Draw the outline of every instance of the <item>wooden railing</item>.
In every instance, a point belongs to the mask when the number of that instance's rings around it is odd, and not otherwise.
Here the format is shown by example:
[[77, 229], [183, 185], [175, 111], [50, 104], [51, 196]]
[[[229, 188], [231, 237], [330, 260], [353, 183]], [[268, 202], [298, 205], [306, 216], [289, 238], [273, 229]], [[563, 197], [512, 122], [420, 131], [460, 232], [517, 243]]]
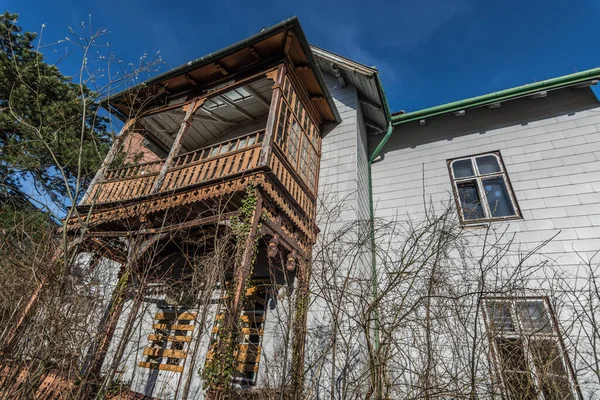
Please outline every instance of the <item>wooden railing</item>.
[[[206, 181], [222, 178], [258, 167], [258, 163], [264, 132], [262, 130], [245, 136], [177, 156], [173, 160], [173, 166], [168, 169], [162, 184], [157, 193], [174, 190]], [[123, 201], [151, 195], [164, 161], [153, 162], [119, 168], [107, 171], [105, 179], [95, 185], [85, 204], [94, 203], [98, 204]]]
[[[168, 169], [160, 187], [155, 193], [152, 192], [165, 161], [159, 161], [124, 167], [107, 171], [106, 178], [93, 188], [86, 204], [99, 204], [120, 202], [160, 193], [170, 192], [204, 182], [220, 179], [259, 167], [259, 161], [264, 131], [260, 131], [245, 136], [177, 156], [173, 159], [172, 166]], [[315, 217], [315, 197], [305, 183], [290, 165], [284, 153], [276, 143], [268, 166], [283, 188], [282, 194], [286, 194], [297, 204], [299, 211], [304, 212], [306, 217], [313, 221]]]

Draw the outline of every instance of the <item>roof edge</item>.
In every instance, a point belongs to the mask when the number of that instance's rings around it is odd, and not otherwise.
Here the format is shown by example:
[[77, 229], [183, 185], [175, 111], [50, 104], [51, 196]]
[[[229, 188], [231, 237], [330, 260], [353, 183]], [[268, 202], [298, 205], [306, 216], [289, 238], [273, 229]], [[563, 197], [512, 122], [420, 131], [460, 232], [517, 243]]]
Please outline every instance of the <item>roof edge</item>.
[[298, 18], [293, 16], [242, 40], [200, 57], [168, 70], [131, 87], [129, 87], [103, 100], [109, 102], [117, 100], [127, 93], [141, 87], [153, 85], [191, 71], [198, 67], [228, 55], [236, 51], [253, 44], [271, 35], [290, 28], [298, 23]]
[[375, 67], [371, 67], [320, 47], [314, 45], [310, 45], [311, 49], [315, 56], [325, 58], [337, 64], [341, 64], [345, 68], [351, 68], [356, 72], [368, 77], [373, 77], [376, 81], [377, 87], [383, 108], [386, 121], [389, 123], [391, 117], [391, 113], [380, 75], [380, 71]]
[[418, 120], [441, 115], [457, 111], [479, 107], [498, 102], [502, 102], [530, 95], [540, 91], [550, 90], [554, 90], [583, 83], [592, 79], [600, 78], [600, 67], [592, 69], [520, 86], [466, 99], [440, 105], [408, 113], [393, 115], [391, 117], [391, 121], [394, 126]]

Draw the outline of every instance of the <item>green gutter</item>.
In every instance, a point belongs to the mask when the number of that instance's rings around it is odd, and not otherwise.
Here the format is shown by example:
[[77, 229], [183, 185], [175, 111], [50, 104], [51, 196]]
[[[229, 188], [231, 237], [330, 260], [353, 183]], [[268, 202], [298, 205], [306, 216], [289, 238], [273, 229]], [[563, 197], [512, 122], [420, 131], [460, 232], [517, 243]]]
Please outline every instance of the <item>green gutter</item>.
[[600, 79], [600, 68], [593, 69], [525, 85], [467, 99], [441, 105], [417, 111], [403, 114], [392, 115], [391, 119], [392, 125], [397, 125], [466, 109], [484, 106], [494, 103], [510, 100], [531, 95], [541, 91], [548, 91], [576, 85], [595, 79]]

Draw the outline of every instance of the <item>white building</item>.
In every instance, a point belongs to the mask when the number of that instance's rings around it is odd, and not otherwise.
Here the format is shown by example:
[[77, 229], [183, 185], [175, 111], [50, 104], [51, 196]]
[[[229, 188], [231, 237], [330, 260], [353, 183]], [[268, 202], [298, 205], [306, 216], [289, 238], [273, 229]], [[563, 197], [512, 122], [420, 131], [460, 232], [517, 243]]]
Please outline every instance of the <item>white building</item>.
[[[162, 75], [158, 80], [169, 81], [167, 108], [177, 103], [178, 85], [204, 87], [203, 76], [221, 71], [223, 79], [209, 78], [222, 85], [236, 85], [242, 75], [228, 58], [236, 48], [255, 55], [258, 63], [265, 61], [264, 44], [281, 34], [299, 40], [285, 45], [285, 52], [294, 51], [285, 65], [294, 68], [307, 92], [305, 107], [312, 101], [322, 123], [318, 177], [317, 222], [320, 232], [311, 253], [310, 300], [305, 323], [293, 322], [299, 306], [299, 276], [281, 272], [269, 282], [275, 289], [262, 292], [260, 326], [248, 327], [244, 346], [259, 345], [259, 355], [235, 381], [236, 387], [259, 396], [268, 396], [256, 388], [268, 388], [277, 392], [300, 379], [306, 398], [446, 398], [583, 399], [600, 398], [600, 341], [598, 270], [600, 243], [600, 103], [590, 88], [600, 79], [600, 68], [414, 112], [390, 114], [377, 70], [308, 45], [295, 18], [228, 48]], [[171, 294], [154, 283], [137, 304], [133, 294], [126, 298], [103, 362], [103, 372], [129, 384], [131, 391], [155, 398], [203, 398], [207, 379], [202, 370], [215, 340], [222, 286], [195, 298], [183, 312], [167, 300]], [[201, 127], [182, 144], [185, 152], [245, 137], [259, 125], [274, 130], [269, 111], [279, 86], [268, 86], [266, 78], [225, 101], [232, 104], [231, 114], [218, 114], [228, 106], [214, 101], [201, 120], [234, 125], [245, 117], [253, 123], [233, 129], [205, 129], [212, 137], [205, 138]], [[135, 142], [147, 150], [143, 159], [153, 164], [165, 156], [151, 148], [173, 149], [178, 123], [161, 139], [158, 126], [166, 121], [148, 123], [158, 132]], [[153, 347], [161, 325], [187, 325], [177, 334], [186, 338], [179, 347]], [[267, 255], [273, 239], [258, 253], [254, 276], [269, 277]], [[301, 174], [311, 175], [318, 161], [309, 158]], [[161, 268], [186, 263], [176, 257], [161, 261]], [[127, 180], [155, 173], [139, 170]], [[293, 243], [288, 239], [286, 257], [292, 257]], [[168, 358], [165, 352], [184, 355], [180, 358]], [[303, 365], [293, 358], [302, 353]], [[154, 225], [152, 234], [163, 232]]]

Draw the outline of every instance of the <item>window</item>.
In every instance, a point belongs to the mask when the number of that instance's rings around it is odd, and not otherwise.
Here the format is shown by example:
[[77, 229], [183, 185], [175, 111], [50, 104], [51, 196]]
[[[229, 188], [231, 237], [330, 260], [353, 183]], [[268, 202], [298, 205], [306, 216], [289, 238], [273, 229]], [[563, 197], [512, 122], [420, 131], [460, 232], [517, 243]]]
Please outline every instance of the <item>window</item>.
[[162, 309], [154, 316], [155, 322], [153, 325], [154, 333], [148, 335], [149, 345], [143, 349], [143, 354], [147, 359], [138, 363], [139, 367], [175, 372], [183, 372], [185, 359], [188, 353], [188, 347], [191, 340], [197, 313], [184, 309], [172, 307], [170, 308]]
[[536, 400], [546, 399], [567, 400], [574, 400], [572, 383], [574, 379], [568, 372], [568, 360], [560, 339], [558, 329], [553, 322], [552, 312], [548, 298], [528, 298], [500, 299], [486, 299], [485, 306], [486, 320], [490, 341], [492, 357], [501, 385], [504, 396], [509, 399]]
[[[243, 306], [241, 312], [239, 329], [237, 333], [236, 344], [233, 356], [235, 360], [232, 381], [237, 386], [242, 388], [256, 385], [256, 382], [260, 361], [268, 295], [267, 291], [269, 280], [253, 280], [246, 290]], [[222, 309], [217, 313], [212, 331], [213, 334], [206, 360], [206, 367], [215, 360], [215, 353], [222, 336], [222, 324], [225, 320], [225, 308], [222, 304]], [[228, 287], [232, 281], [227, 281]], [[228, 298], [226, 294], [223, 299]]]
[[485, 154], [451, 160], [448, 162], [455, 196], [460, 218], [463, 223], [468, 223], [497, 220], [520, 218], [521, 216], [504, 167], [499, 152]]
[[318, 150], [320, 146], [320, 134], [308, 111], [302, 103], [301, 97], [296, 91], [291, 83], [290, 79], [286, 76], [282, 85], [282, 93], [276, 131], [275, 140], [279, 148], [286, 156], [293, 169], [297, 172], [299, 177], [313, 193], [316, 189], [316, 182], [318, 166]]

